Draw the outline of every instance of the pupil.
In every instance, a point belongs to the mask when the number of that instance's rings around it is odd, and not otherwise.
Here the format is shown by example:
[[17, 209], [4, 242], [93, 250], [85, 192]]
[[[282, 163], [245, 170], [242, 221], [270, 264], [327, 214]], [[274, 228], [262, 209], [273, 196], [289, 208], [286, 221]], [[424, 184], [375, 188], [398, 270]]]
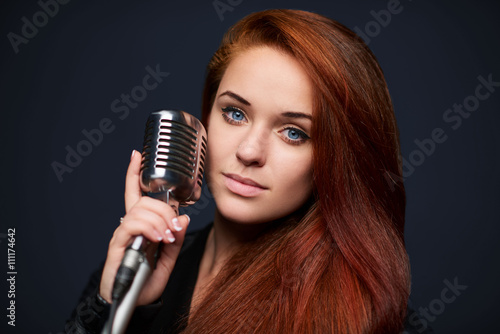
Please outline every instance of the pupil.
[[298, 132], [294, 130], [289, 130], [289, 137], [292, 139], [298, 139]]
[[241, 112], [237, 111], [236, 110], [233, 114], [233, 118], [239, 120], [241, 120]]

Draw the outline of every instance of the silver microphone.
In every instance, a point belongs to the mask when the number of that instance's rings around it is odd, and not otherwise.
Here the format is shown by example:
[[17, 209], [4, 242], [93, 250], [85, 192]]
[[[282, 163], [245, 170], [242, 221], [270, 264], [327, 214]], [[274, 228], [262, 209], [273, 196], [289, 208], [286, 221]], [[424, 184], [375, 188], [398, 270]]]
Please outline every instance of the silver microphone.
[[161, 110], [150, 114], [146, 126], [142, 156], [142, 162], [140, 182], [142, 191], [152, 197], [168, 200], [172, 197], [182, 205], [189, 205], [198, 200], [201, 194], [201, 190], [207, 144], [205, 129], [199, 120], [191, 115], [182, 111]]
[[[206, 130], [198, 119], [184, 111], [170, 110], [162, 110], [151, 113], [146, 123], [143, 147], [140, 180], [140, 186], [143, 194], [163, 201], [171, 206], [178, 215], [178, 205], [189, 205], [200, 199], [204, 166], [204, 162], [207, 146], [207, 137]], [[133, 311], [138, 297], [155, 264], [159, 250], [148, 246], [152, 243], [143, 236], [137, 236], [127, 249], [116, 276], [112, 292], [113, 304], [117, 304], [114, 314], [110, 314], [110, 319], [103, 333], [124, 333]]]

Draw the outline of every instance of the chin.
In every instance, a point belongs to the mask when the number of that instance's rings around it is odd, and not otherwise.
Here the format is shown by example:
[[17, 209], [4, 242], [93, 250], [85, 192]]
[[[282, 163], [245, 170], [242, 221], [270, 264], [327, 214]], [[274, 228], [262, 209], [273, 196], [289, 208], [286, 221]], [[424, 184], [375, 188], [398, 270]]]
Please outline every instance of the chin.
[[260, 210], [255, 208], [247, 207], [246, 208], [241, 205], [218, 205], [217, 208], [220, 214], [225, 220], [233, 222], [239, 224], [244, 224], [248, 225], [253, 224], [259, 224], [267, 222], [273, 219], [259, 214]]
[[236, 199], [232, 198], [227, 200], [222, 200], [217, 203], [217, 208], [222, 217], [227, 220], [235, 223], [248, 225], [251, 224], [259, 224], [266, 223], [280, 219], [289, 215], [295, 212], [297, 208], [289, 206], [290, 207], [282, 207], [283, 203], [275, 204], [265, 200], [245, 199]]

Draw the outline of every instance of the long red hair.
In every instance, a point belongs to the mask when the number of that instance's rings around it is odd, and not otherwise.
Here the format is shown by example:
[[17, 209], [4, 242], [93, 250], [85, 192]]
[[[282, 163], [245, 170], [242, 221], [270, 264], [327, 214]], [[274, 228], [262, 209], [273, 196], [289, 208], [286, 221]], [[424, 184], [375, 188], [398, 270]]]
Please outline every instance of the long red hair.
[[253, 47], [268, 46], [288, 53], [300, 62], [311, 77], [315, 90], [312, 131], [314, 190], [312, 201], [285, 223], [276, 224], [254, 241], [246, 245], [226, 263], [200, 304], [190, 315], [185, 333], [399, 333], [403, 327], [410, 284], [409, 264], [404, 244], [405, 193], [401, 178], [389, 183], [393, 176], [402, 176], [398, 131], [390, 97], [382, 72], [374, 56], [362, 40], [349, 29], [337, 22], [317, 14], [295, 10], [268, 10], [249, 15], [232, 27], [224, 37], [222, 43], [209, 64], [203, 96], [202, 119], [206, 124], [220, 81], [230, 61], [240, 53]]

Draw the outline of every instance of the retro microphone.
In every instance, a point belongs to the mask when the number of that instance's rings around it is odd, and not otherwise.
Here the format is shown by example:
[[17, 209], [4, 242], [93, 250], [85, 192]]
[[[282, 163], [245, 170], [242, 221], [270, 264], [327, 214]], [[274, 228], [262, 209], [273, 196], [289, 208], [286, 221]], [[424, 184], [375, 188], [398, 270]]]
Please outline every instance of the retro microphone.
[[[206, 131], [199, 120], [186, 112], [173, 110], [162, 110], [151, 113], [146, 123], [143, 147], [140, 180], [140, 186], [143, 194], [163, 201], [168, 204], [178, 213], [178, 207], [192, 204], [200, 198], [205, 158], [207, 146], [207, 136]], [[137, 236], [126, 250], [125, 254], [116, 276], [112, 292], [113, 305], [108, 322], [102, 333], [124, 333], [134, 309], [138, 297], [147, 279], [150, 275], [156, 263], [156, 258], [160, 251], [159, 247], [151, 247], [151, 242], [143, 236]]]

